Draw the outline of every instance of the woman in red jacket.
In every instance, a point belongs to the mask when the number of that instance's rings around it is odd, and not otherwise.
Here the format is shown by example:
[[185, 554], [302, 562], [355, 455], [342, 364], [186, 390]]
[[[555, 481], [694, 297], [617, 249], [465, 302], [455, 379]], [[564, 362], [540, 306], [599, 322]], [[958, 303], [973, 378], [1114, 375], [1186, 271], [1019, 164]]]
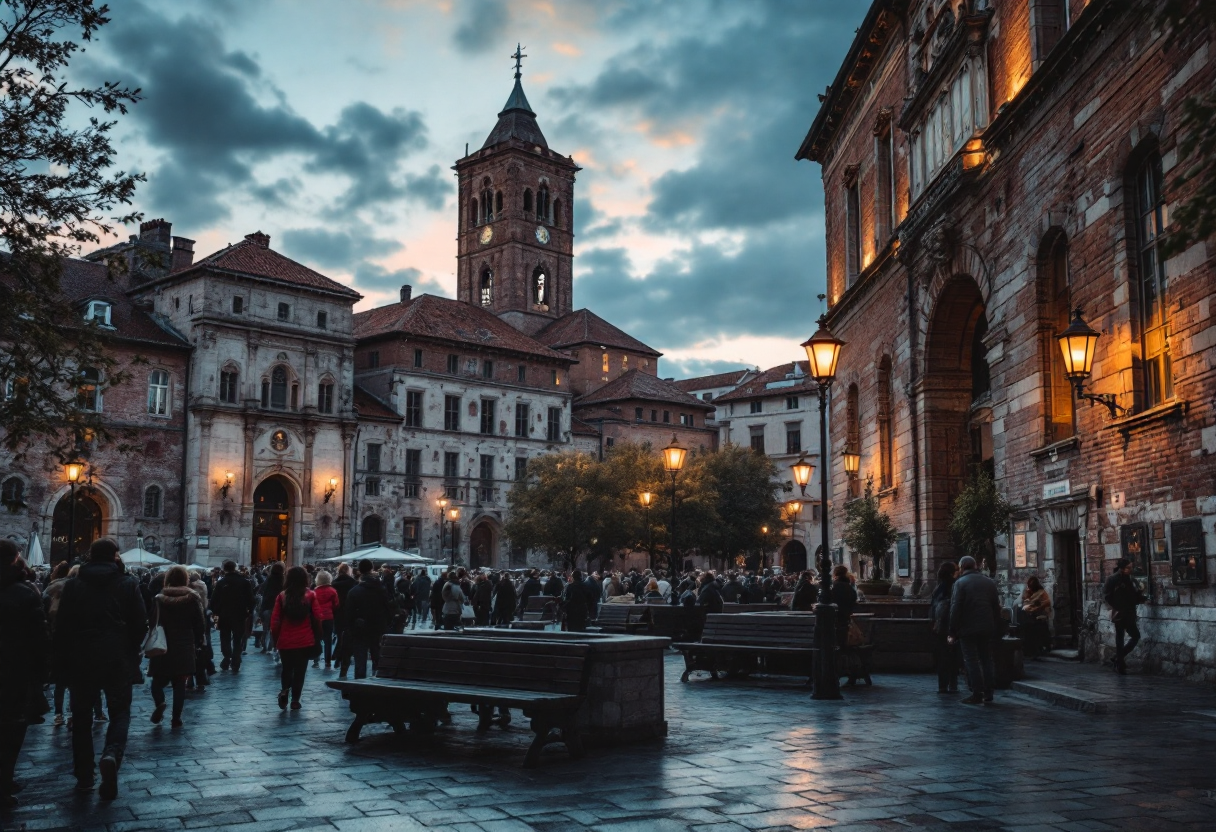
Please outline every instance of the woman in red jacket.
[[[316, 597], [315, 610], [321, 625], [321, 640], [324, 652], [325, 670], [331, 669], [331, 653], [335, 624], [335, 616], [340, 603], [338, 593], [332, 586], [332, 577], [328, 571], [320, 570], [315, 577], [316, 587], [314, 591]], [[313, 667], [317, 669], [320, 658], [313, 660]]]
[[308, 663], [318, 645], [319, 619], [316, 613], [316, 595], [308, 588], [309, 576], [304, 567], [294, 566], [287, 571], [283, 590], [275, 600], [271, 618], [271, 631], [280, 654], [282, 687], [277, 699], [280, 709], [286, 709], [290, 692], [292, 710], [301, 709], [300, 699]]

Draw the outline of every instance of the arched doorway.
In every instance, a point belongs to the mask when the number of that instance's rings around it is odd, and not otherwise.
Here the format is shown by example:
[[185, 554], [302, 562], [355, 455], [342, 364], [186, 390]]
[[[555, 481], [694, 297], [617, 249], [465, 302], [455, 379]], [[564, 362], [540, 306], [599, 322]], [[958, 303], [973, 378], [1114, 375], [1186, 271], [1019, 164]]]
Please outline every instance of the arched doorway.
[[494, 532], [490, 523], [482, 522], [473, 529], [470, 538], [470, 568], [475, 569], [494, 566]]
[[940, 562], [956, 557], [948, 527], [952, 503], [965, 484], [973, 464], [981, 464], [991, 459], [991, 432], [984, 415], [990, 413], [990, 376], [984, 341], [988, 326], [983, 298], [975, 281], [967, 276], [956, 276], [944, 286], [931, 319], [925, 346], [924, 405], [927, 552], [926, 577], [933, 576]]
[[782, 568], [786, 574], [797, 574], [807, 569], [807, 550], [804, 544], [796, 539], [792, 539], [786, 543], [782, 551]]
[[254, 493], [254, 518], [251, 563], [257, 565], [287, 560], [290, 540], [291, 510], [288, 483], [280, 477], [270, 477], [260, 484]]
[[363, 519], [361, 529], [360, 544], [382, 543], [383, 539], [383, 521], [378, 515], [369, 515]]
[[[74, 499], [70, 495], [66, 495], [58, 501], [53, 511], [50, 560], [54, 564], [64, 559], [73, 560], [87, 553], [92, 542], [102, 535], [102, 510], [97, 501], [90, 495], [84, 494], [78, 489]], [[73, 538], [69, 546], [69, 536]]]

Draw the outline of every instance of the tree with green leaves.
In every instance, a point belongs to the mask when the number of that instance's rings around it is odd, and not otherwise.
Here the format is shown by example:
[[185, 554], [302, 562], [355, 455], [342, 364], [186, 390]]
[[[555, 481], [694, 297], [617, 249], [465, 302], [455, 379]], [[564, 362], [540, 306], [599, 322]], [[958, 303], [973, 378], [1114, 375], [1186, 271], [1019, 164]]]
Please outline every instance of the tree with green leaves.
[[982, 567], [986, 563], [990, 574], [996, 571], [996, 537], [1006, 533], [1011, 518], [1012, 508], [1004, 496], [1000, 493], [992, 476], [982, 466], [975, 466], [968, 482], [953, 502], [949, 526], [956, 545], [965, 554], [974, 557]]
[[[845, 503], [845, 524], [842, 538], [845, 544], [859, 556], [863, 580], [883, 580], [882, 565], [885, 556], [898, 538], [898, 533], [889, 516], [881, 510], [879, 499], [875, 493], [873, 476], [867, 477], [863, 496]], [[866, 570], [866, 564], [870, 565], [868, 576]]]
[[118, 207], [130, 205], [140, 174], [112, 170], [114, 152], [110, 133], [116, 122], [105, 117], [125, 114], [129, 105], [139, 100], [139, 91], [111, 82], [78, 86], [67, 79], [70, 61], [108, 20], [108, 9], [89, 0], [0, 0], [0, 165], [0, 244], [5, 250], [0, 269], [0, 433], [7, 450], [20, 453], [31, 441], [44, 440], [52, 452], [66, 457], [86, 439], [106, 439], [109, 431], [98, 415], [80, 408], [76, 393], [82, 367], [98, 369], [110, 387], [126, 379], [107, 348], [109, 331], [84, 322], [82, 311], [59, 290], [64, 258], [78, 254], [84, 244], [97, 244], [114, 230], [112, 223], [136, 222], [140, 215], [106, 216]]

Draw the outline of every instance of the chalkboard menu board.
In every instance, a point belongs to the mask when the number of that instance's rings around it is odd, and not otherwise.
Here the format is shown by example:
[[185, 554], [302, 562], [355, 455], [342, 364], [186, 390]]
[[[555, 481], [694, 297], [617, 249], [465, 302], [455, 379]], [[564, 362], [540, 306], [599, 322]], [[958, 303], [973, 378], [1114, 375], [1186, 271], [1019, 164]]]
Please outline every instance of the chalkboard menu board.
[[1170, 528], [1172, 576], [1175, 585], [1207, 585], [1205, 539], [1200, 518], [1172, 522]]

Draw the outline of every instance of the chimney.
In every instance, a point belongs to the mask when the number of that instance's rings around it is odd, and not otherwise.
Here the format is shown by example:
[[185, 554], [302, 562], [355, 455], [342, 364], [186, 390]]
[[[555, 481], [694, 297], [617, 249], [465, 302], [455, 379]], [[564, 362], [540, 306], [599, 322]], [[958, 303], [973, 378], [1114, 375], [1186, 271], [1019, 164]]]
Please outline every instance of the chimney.
[[269, 248], [270, 236], [259, 231], [249, 234], [245, 236], [245, 240], [249, 241], [263, 248]]
[[171, 231], [172, 224], [161, 217], [141, 223], [140, 227], [139, 240], [144, 243], [167, 251], [170, 247]]
[[400, 290], [400, 298], [401, 302], [407, 302], [411, 300], [412, 290], [412, 286], [409, 284], [403, 284]]
[[171, 261], [171, 272], [177, 272], [185, 269], [192, 265], [195, 241], [182, 237], [172, 237], [173, 247]]

